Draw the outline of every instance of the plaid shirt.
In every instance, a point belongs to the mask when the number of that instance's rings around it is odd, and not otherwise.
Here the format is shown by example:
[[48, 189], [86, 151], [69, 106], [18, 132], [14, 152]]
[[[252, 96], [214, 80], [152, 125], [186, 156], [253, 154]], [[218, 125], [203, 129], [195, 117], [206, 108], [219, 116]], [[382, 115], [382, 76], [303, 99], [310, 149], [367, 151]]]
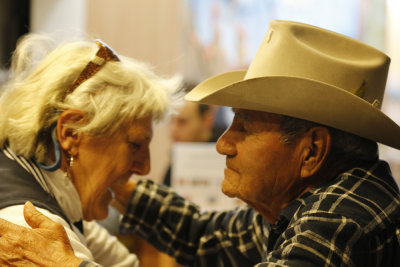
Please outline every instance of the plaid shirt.
[[327, 183], [311, 190], [282, 210], [276, 224], [270, 225], [255, 211], [247, 207], [242, 207], [235, 210], [224, 212], [201, 213], [196, 205], [184, 200], [169, 188], [155, 184], [150, 181], [139, 181], [127, 211], [121, 223], [121, 232], [137, 234], [147, 240], [159, 249], [176, 258], [180, 264], [192, 266], [256, 266], [260, 267], [275, 266], [400, 266], [400, 198], [397, 186], [390, 174], [389, 166], [383, 160], [365, 168], [358, 167], [341, 174]]

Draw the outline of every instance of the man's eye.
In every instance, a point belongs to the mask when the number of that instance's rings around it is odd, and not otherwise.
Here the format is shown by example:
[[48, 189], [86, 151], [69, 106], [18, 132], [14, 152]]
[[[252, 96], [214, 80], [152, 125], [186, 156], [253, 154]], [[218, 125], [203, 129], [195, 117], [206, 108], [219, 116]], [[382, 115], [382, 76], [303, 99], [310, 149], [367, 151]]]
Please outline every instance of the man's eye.
[[247, 128], [243, 123], [240, 128], [241, 132], [249, 132]]
[[239, 127], [238, 127], [241, 132], [248, 132], [248, 129], [246, 121], [245, 121], [241, 118], [238, 124]]
[[232, 123], [232, 128], [236, 129], [238, 131], [243, 132], [247, 132], [245, 125], [245, 123], [242, 118], [243, 117], [239, 116], [236, 115]]

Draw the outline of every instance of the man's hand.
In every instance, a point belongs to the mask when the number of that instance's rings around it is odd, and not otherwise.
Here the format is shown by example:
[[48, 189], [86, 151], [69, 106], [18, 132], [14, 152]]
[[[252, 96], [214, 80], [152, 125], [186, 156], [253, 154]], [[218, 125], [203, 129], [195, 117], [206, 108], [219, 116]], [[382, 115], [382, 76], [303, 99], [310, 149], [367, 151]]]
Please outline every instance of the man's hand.
[[112, 189], [115, 195], [115, 197], [111, 203], [112, 206], [122, 214], [124, 214], [128, 206], [132, 193], [136, 187], [136, 183], [134, 180], [130, 180], [125, 184], [120, 185], [118, 184], [113, 184]]
[[24, 216], [26, 221], [32, 228], [32, 229], [14, 224], [0, 218], [0, 265], [13, 266], [77, 266], [83, 261], [75, 256], [66, 233], [62, 225], [53, 221], [35, 209], [35, 208], [30, 202], [26, 202], [24, 208]]

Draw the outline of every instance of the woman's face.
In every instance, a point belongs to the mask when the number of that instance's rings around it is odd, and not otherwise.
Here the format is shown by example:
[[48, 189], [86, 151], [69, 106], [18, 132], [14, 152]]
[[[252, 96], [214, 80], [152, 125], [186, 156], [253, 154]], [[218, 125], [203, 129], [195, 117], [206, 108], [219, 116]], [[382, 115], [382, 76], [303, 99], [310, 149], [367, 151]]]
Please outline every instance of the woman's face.
[[148, 117], [135, 120], [110, 136], [104, 137], [92, 137], [88, 135], [83, 135], [77, 147], [77, 156], [74, 156], [71, 179], [75, 186], [80, 197], [85, 220], [98, 220], [105, 219], [108, 214], [108, 206], [112, 198], [111, 186], [115, 183], [125, 184], [133, 174], [144, 175], [150, 171], [150, 161], [149, 146], [152, 136], [152, 117]]

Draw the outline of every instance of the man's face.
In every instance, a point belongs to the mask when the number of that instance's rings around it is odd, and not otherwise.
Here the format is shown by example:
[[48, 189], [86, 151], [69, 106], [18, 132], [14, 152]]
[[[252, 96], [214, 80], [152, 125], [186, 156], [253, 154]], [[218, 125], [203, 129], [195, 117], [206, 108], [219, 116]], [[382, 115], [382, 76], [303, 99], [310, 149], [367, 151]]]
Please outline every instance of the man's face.
[[222, 191], [227, 195], [231, 197], [238, 197], [254, 208], [266, 217], [272, 212], [281, 209], [290, 202], [295, 194], [297, 184], [301, 182], [299, 176], [301, 164], [299, 150], [295, 144], [290, 145], [286, 145], [281, 142], [282, 134], [280, 131], [280, 124], [283, 118], [282, 116], [264, 112], [236, 109], [234, 118], [232, 123], [228, 130], [219, 138], [217, 145], [217, 151], [221, 154], [226, 155], [226, 166], [224, 178], [222, 185]]
[[210, 127], [207, 123], [205, 116], [200, 115], [198, 104], [193, 102], [186, 102], [178, 114], [172, 116], [170, 123], [170, 129], [172, 140], [175, 142], [207, 142], [209, 137]]

